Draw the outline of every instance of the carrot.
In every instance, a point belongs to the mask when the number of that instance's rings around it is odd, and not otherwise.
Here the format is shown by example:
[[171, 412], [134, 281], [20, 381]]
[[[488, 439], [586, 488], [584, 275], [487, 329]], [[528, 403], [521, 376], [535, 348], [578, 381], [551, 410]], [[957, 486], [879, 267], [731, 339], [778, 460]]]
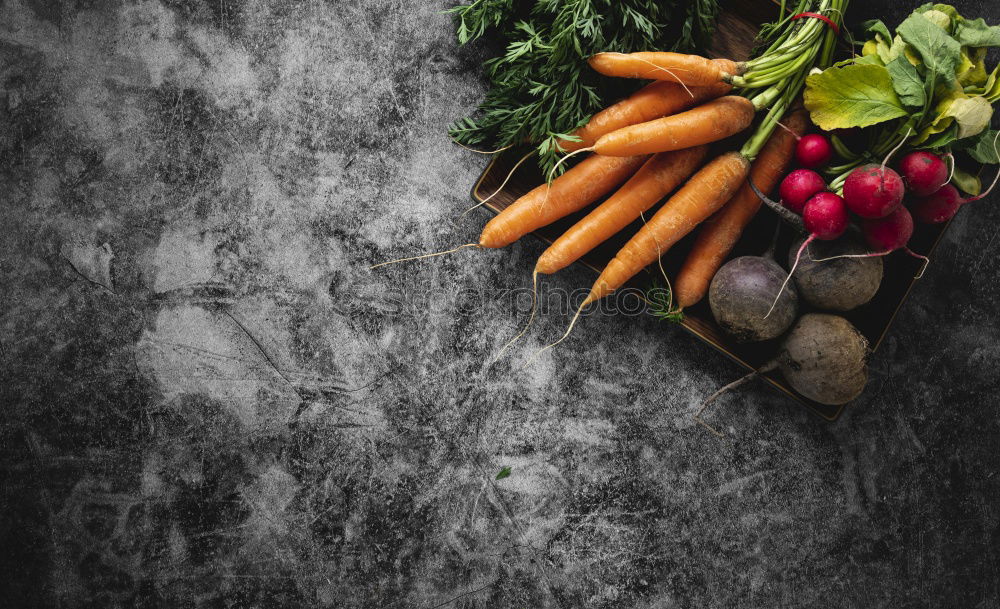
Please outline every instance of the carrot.
[[[733, 199], [704, 224], [674, 283], [674, 295], [680, 308], [689, 307], [700, 301], [706, 293], [713, 277], [732, 250], [745, 228], [758, 211], [762, 202], [752, 189], [749, 183], [745, 183]], [[750, 179], [764, 193], [771, 193], [790, 164], [798, 139], [807, 129], [807, 120], [804, 112], [795, 112], [786, 119], [786, 129], [776, 130], [751, 166]]]
[[678, 191], [667, 202], [619, 252], [609, 263], [596, 281], [581, 308], [612, 293], [662, 254], [728, 201], [746, 179], [750, 162], [739, 152], [730, 152], [716, 158], [698, 172]]
[[592, 148], [600, 155], [611, 156], [629, 156], [684, 149], [721, 140], [745, 129], [752, 123], [755, 112], [754, 104], [743, 96], [726, 96], [708, 102], [692, 109], [673, 115], [619, 129], [600, 137]]
[[595, 114], [587, 124], [574, 131], [571, 135], [581, 138], [580, 141], [565, 141], [560, 145], [567, 153], [592, 146], [601, 136], [621, 128], [645, 122], [685, 110], [704, 102], [725, 95], [732, 89], [731, 85], [720, 83], [705, 87], [685, 87], [675, 83], [664, 81], [656, 81], [644, 87], [627, 98]]
[[488, 222], [480, 235], [479, 246], [489, 248], [505, 247], [527, 234], [581, 209], [605, 195], [627, 179], [638, 170], [647, 157], [641, 156], [606, 157], [595, 155], [586, 159], [553, 181], [551, 185], [543, 184], [524, 195]]
[[627, 226], [691, 175], [707, 154], [707, 145], [683, 150], [657, 154], [648, 160], [639, 171], [612, 196], [559, 237], [540, 257], [535, 268], [536, 272], [550, 274], [564, 268]]
[[589, 58], [588, 63], [596, 71], [607, 76], [630, 78], [665, 80], [691, 86], [707, 86], [726, 81], [732, 77], [743, 74], [745, 65], [726, 59], [709, 59], [701, 56], [669, 52], [637, 52], [628, 54], [620, 53], [598, 53]]

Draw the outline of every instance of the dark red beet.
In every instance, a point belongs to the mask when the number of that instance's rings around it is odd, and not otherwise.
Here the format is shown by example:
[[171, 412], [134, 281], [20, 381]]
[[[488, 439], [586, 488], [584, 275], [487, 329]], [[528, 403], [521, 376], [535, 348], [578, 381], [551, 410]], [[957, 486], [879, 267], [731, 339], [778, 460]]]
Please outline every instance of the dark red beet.
[[821, 167], [827, 164], [833, 156], [833, 149], [829, 140], [824, 136], [817, 134], [810, 134], [799, 139], [796, 148], [796, 158], [799, 165], [806, 168], [813, 169]]
[[889, 252], [906, 246], [913, 232], [914, 224], [910, 212], [904, 207], [899, 207], [884, 218], [865, 220], [862, 224], [862, 231], [866, 241], [873, 252]]
[[935, 193], [919, 200], [912, 206], [912, 212], [915, 219], [921, 223], [934, 224], [946, 222], [953, 217], [964, 202], [956, 188], [950, 184], [946, 184]]
[[779, 194], [783, 205], [796, 213], [801, 214], [807, 201], [819, 192], [825, 190], [826, 185], [822, 177], [814, 171], [806, 169], [798, 169], [788, 174], [781, 183], [779, 189]]
[[832, 240], [841, 236], [848, 229], [849, 219], [847, 209], [842, 198], [832, 192], [821, 192], [812, 197], [805, 205], [803, 213], [803, 222], [807, 231], [817, 239], [824, 240]]
[[863, 218], [872, 219], [885, 217], [901, 206], [905, 192], [905, 188], [901, 176], [889, 167], [883, 168], [878, 165], [870, 164], [858, 168], [851, 172], [845, 181], [843, 188], [844, 200], [849, 210]]
[[899, 172], [902, 176], [910, 193], [919, 197], [925, 197], [933, 194], [948, 182], [948, 166], [940, 157], [927, 151], [915, 151], [903, 157], [899, 164]]

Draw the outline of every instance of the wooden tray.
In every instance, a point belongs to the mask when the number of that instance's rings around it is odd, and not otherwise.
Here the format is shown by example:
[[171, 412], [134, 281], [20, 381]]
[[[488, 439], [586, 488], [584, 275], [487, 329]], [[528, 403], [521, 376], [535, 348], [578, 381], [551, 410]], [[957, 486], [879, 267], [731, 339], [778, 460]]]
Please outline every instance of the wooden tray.
[[[912, 288], [922, 265], [921, 261], [901, 252], [885, 257], [884, 278], [879, 290], [871, 302], [845, 315], [866, 337], [873, 352], [879, 347], [896, 315]], [[760, 24], [773, 20], [777, 11], [776, 5], [768, 0], [730, 1], [724, 8], [710, 56], [744, 59], [749, 56]], [[494, 156], [472, 190], [472, 198], [480, 203], [493, 194], [485, 206], [497, 214], [544, 180], [534, 163], [523, 163], [501, 191], [494, 195], [517, 161], [528, 149], [511, 149]], [[777, 341], [744, 345], [737, 344], [724, 335], [713, 319], [706, 300], [685, 310], [684, 320], [679, 324], [692, 334], [720, 351], [748, 370], [755, 370], [772, 359], [777, 350]], [[781, 221], [766, 205], [747, 228], [730, 257], [759, 255], [766, 251]], [[585, 256], [580, 263], [598, 273], [642, 224], [638, 221]], [[807, 399], [788, 387], [779, 372], [762, 375], [771, 386], [798, 401], [825, 420], [833, 421], [842, 413], [844, 406], [827, 406]], [[930, 256], [947, 227], [945, 225], [919, 226], [910, 242], [910, 249]], [[668, 276], [675, 276], [690, 249], [695, 231], [664, 254], [662, 262]], [[549, 244], [599, 203], [532, 233]], [[628, 287], [646, 289], [660, 274], [655, 265], [632, 280]], [[784, 265], [783, 252], [787, 252], [795, 235], [786, 227], [780, 226], [777, 249], [779, 262]], [[801, 303], [801, 313], [810, 312], [808, 305]], [[650, 216], [659, 208], [653, 208], [646, 217]]]

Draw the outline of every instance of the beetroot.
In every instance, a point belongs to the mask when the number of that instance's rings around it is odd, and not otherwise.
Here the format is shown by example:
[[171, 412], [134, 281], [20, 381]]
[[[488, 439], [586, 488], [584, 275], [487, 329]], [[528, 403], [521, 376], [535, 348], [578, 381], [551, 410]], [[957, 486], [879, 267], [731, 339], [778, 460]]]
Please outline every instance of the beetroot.
[[799, 139], [797, 144], [795, 153], [797, 162], [801, 166], [810, 169], [814, 169], [825, 165], [833, 158], [833, 149], [831, 143], [825, 136], [817, 134], [810, 134]]
[[822, 177], [814, 171], [806, 169], [799, 169], [788, 174], [781, 183], [779, 189], [779, 193], [783, 206], [801, 215], [807, 201], [819, 192], [825, 190], [826, 185]]
[[[883, 261], [881, 257], [864, 257], [869, 252], [858, 231], [850, 231], [841, 238], [830, 241], [813, 242], [804, 253], [794, 279], [800, 298], [817, 308], [836, 311], [850, 311], [869, 302], [877, 293], [883, 277]], [[793, 244], [788, 256], [789, 265], [794, 264], [794, 258], [801, 245], [801, 240]]]
[[884, 218], [865, 220], [862, 224], [862, 231], [866, 241], [873, 252], [886, 253], [906, 247], [913, 232], [914, 226], [912, 216], [905, 207], [899, 207]]
[[845, 232], [849, 223], [847, 209], [842, 198], [834, 193], [826, 192], [820, 192], [811, 198], [806, 204], [803, 211], [803, 219], [806, 230], [810, 233], [811, 238], [823, 240], [832, 240], [837, 238]]
[[948, 181], [949, 177], [948, 166], [940, 157], [927, 151], [915, 151], [903, 157], [899, 164], [899, 170], [910, 193], [919, 197], [925, 197], [931, 195], [941, 189]]
[[868, 381], [867, 358], [869, 352], [867, 340], [850, 322], [839, 316], [816, 313], [809, 313], [802, 316], [785, 340], [777, 360], [786, 379], [795, 390], [811, 400], [828, 405], [840, 405], [851, 401], [862, 393]]
[[[794, 287], [787, 283], [788, 274], [771, 258], [743, 255], [722, 266], [711, 281], [709, 292], [709, 303], [714, 318], [723, 330], [739, 342], [755, 342], [773, 339], [784, 333], [794, 322], [798, 313], [798, 297]], [[772, 305], [771, 298], [776, 291], [779, 296]]]
[[950, 184], [946, 184], [935, 193], [919, 200], [912, 206], [912, 212], [915, 219], [926, 224], [933, 224], [946, 222], [953, 217], [964, 202], [956, 188]]
[[844, 183], [843, 191], [844, 201], [850, 210], [862, 218], [873, 219], [886, 217], [902, 205], [905, 189], [901, 176], [892, 169], [873, 164], [869, 164], [858, 168], [851, 172]]

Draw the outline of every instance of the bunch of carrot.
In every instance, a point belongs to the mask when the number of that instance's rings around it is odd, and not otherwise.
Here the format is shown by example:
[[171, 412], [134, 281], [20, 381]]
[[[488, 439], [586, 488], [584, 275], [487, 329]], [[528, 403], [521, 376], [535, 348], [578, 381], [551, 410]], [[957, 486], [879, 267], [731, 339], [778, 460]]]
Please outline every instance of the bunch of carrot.
[[[539, 228], [586, 207], [614, 190], [611, 196], [563, 234], [538, 259], [534, 273], [550, 274], [565, 268], [632, 223], [669, 194], [674, 193], [606, 267], [591, 290], [583, 306], [611, 294], [705, 220], [720, 212], [707, 226], [678, 281], [680, 306], [688, 306], [700, 300], [713, 276], [760, 205], [746, 181], [760, 146], [723, 154], [704, 164], [711, 144], [749, 128], [758, 108], [746, 97], [730, 95], [729, 77], [740, 73], [741, 65], [734, 62], [673, 53], [648, 52], [629, 55], [610, 53], [593, 56], [589, 63], [604, 75], [660, 79], [596, 115], [573, 134], [580, 140], [567, 143], [572, 154], [595, 153], [550, 183], [540, 185], [510, 205], [486, 225], [478, 244], [484, 248], [502, 247]], [[803, 133], [806, 124], [800, 116], [772, 137], [753, 167], [757, 185], [770, 191], [790, 161], [795, 142], [794, 132]], [[780, 111], [788, 107], [789, 94], [775, 104]]]

